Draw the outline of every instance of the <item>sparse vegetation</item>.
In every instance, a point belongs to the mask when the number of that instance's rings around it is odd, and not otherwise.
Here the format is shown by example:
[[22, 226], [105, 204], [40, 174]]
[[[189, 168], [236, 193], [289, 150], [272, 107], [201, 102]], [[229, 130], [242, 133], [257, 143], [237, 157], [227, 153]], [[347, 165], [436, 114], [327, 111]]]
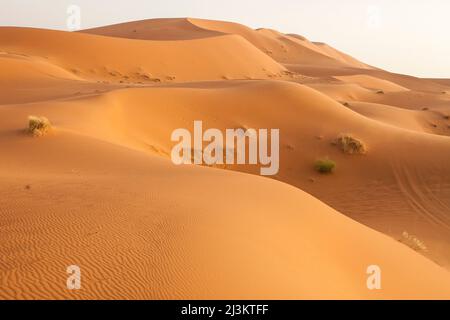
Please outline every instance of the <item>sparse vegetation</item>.
[[286, 147], [287, 150], [291, 151], [295, 150], [294, 146], [293, 146], [289, 144], [287, 144]]
[[377, 94], [384, 94], [384, 91], [383, 90], [379, 90], [378, 89]]
[[341, 134], [334, 142], [334, 144], [338, 146], [344, 153], [349, 154], [364, 154], [368, 151], [364, 143], [356, 138], [348, 134]]
[[416, 251], [426, 251], [428, 250], [425, 244], [415, 236], [408, 233], [409, 232], [404, 231], [402, 234], [402, 239], [400, 240], [399, 241], [407, 245], [411, 248]]
[[333, 172], [336, 167], [336, 163], [333, 160], [326, 158], [322, 159], [320, 159], [316, 160], [315, 165], [315, 170], [322, 174], [328, 174]]
[[46, 118], [44, 117], [30, 116], [28, 118], [28, 133], [32, 135], [37, 137], [42, 136], [48, 133], [52, 130], [52, 127], [50, 121]]

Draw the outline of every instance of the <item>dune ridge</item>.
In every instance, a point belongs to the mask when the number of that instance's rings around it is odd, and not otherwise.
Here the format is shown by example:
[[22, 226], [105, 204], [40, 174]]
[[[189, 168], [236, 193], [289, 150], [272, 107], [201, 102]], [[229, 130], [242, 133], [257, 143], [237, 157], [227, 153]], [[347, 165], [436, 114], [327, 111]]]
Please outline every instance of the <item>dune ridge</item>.
[[[187, 41], [149, 41], [115, 38], [79, 33], [70, 33], [58, 31], [18, 28], [0, 27], [1, 46], [7, 51], [24, 55], [47, 57], [55, 64], [66, 68], [84, 79], [92, 81], [97, 80], [120, 83], [143, 83], [195, 80], [217, 80], [225, 77], [241, 79], [248, 77], [264, 78], [279, 74], [286, 69], [256, 49], [243, 38], [235, 35], [225, 35], [208, 39], [195, 39]], [[40, 41], [49, 37], [53, 41]], [[73, 52], [65, 49], [73, 47]], [[233, 54], [239, 51], [239, 55]]]

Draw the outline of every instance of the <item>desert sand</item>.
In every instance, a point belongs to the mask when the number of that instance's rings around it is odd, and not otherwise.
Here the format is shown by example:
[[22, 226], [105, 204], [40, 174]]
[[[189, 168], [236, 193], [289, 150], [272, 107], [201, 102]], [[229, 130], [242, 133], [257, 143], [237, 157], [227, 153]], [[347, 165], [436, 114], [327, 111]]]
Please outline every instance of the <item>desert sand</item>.
[[[0, 193], [0, 299], [450, 299], [450, 79], [423, 79], [392, 73], [366, 64], [323, 43], [269, 29], [252, 29], [236, 23], [186, 18], [146, 20], [74, 32], [0, 26]], [[178, 128], [192, 128], [194, 119], [211, 128], [280, 128], [280, 172], [272, 178], [259, 176], [259, 167], [253, 165], [177, 166], [170, 161], [171, 132]], [[31, 137], [26, 131], [29, 115], [48, 117], [54, 129], [44, 137]], [[366, 146], [366, 154], [347, 155], [333, 142], [342, 134], [352, 135]], [[66, 267], [75, 264], [82, 268], [82, 289], [73, 291], [66, 289]], [[378, 265], [382, 271], [382, 290], [368, 290], [366, 283], [368, 265]], [[326, 176], [314, 170], [315, 159], [329, 157], [337, 163], [336, 171]]]

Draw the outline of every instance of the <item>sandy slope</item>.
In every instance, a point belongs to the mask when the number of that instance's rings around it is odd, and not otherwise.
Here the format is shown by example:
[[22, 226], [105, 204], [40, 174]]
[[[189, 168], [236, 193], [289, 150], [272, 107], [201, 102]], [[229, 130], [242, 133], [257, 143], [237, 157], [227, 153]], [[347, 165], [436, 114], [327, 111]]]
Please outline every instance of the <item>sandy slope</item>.
[[314, 46], [315, 45], [320, 48], [321, 52], [325, 54], [350, 66], [352, 66], [356, 68], [368, 69], [372, 69], [373, 67], [368, 66], [367, 64], [363, 63], [352, 57], [336, 49], [325, 43], [319, 42], [314, 42]]
[[188, 19], [182, 18], [175, 19], [156, 19], [122, 23], [115, 25], [84, 30], [81, 32], [92, 34], [130, 39], [153, 40], [188, 40], [212, 37], [224, 35], [224, 33], [211, 30], [202, 29], [194, 24]]
[[[285, 35], [269, 29], [253, 30], [239, 24], [195, 19], [157, 19], [71, 33], [34, 29], [0, 28], [0, 67], [7, 72], [0, 73], [0, 148], [6, 150], [0, 163], [2, 197], [0, 201], [0, 298], [450, 298], [450, 252], [450, 170], [447, 164], [450, 154], [450, 100], [448, 82], [393, 74], [366, 65], [324, 44], [315, 43], [297, 35]], [[259, 166], [227, 166], [219, 168], [175, 167], [167, 157], [173, 145], [169, 134], [178, 127], [191, 129], [194, 120], [202, 120], [207, 128], [277, 128], [281, 129], [280, 172], [274, 179], [257, 177]], [[28, 115], [46, 115], [56, 127], [55, 134], [36, 140], [23, 133]], [[362, 140], [368, 147], [367, 155], [348, 156], [331, 143], [340, 133], [348, 133]], [[66, 266], [79, 263], [84, 273], [83, 290], [72, 294], [65, 289]], [[379, 264], [383, 271], [383, 291], [367, 291], [365, 270], [369, 264]], [[328, 155], [339, 164], [334, 175], [321, 176], [312, 169], [315, 160]], [[417, 252], [399, 242], [403, 231], [416, 235], [428, 248]]]
[[[171, 163], [98, 141], [61, 131], [57, 135], [38, 140], [27, 137], [16, 130], [20, 121], [14, 120], [12, 126], [2, 122], [1, 147], [10, 150], [1, 169], [3, 197], [1, 201], [1, 298], [319, 298], [449, 298], [450, 278], [446, 272], [402, 245], [346, 218], [298, 189], [267, 179], [224, 171], [191, 167], [174, 167]], [[71, 264], [81, 265], [83, 273], [83, 289], [73, 294], [65, 289], [65, 267]], [[365, 286], [366, 267], [376, 262], [383, 270], [384, 284], [382, 292], [369, 291]]]
[[351, 76], [339, 76], [334, 78], [346, 82], [355, 83], [365, 88], [379, 91], [388, 92], [401, 92], [408, 91], [408, 89], [401, 86], [395, 83], [367, 75], [355, 75]]
[[358, 113], [367, 117], [395, 127], [421, 132], [427, 132], [431, 133], [431, 127], [426, 125], [423, 115], [426, 114], [422, 111], [410, 110], [387, 105], [363, 102], [352, 102], [345, 105], [350, 109]]
[[172, 81], [219, 79], [226, 77], [242, 79], [247, 77], [266, 78], [270, 75], [278, 74], [285, 69], [269, 57], [261, 52], [244, 39], [236, 35], [227, 35], [204, 39], [196, 39], [188, 41], [146, 41], [106, 37], [86, 34], [34, 29], [1, 27], [0, 32], [0, 43], [2, 51], [29, 56], [48, 57], [51, 63], [64, 67], [82, 78], [92, 80], [99, 80], [118, 83], [154, 83]]
[[[194, 120], [203, 119], [205, 128], [281, 128], [281, 167], [277, 178], [309, 192], [341, 211], [400, 240], [403, 231], [412, 232], [428, 243], [429, 249], [424, 253], [445, 266], [449, 265], [450, 257], [441, 243], [449, 240], [448, 231], [450, 224], [448, 213], [449, 204], [445, 200], [440, 202], [435, 199], [448, 199], [450, 192], [449, 173], [445, 164], [448, 158], [449, 142], [446, 138], [424, 133], [425, 122], [420, 116], [423, 111], [415, 113], [418, 122], [407, 122], [404, 114], [412, 111], [391, 108], [386, 111], [375, 105], [364, 117], [318, 92], [301, 85], [279, 81], [255, 82], [251, 81], [215, 82], [128, 89], [112, 92], [108, 94], [82, 97], [69, 101], [50, 103], [40, 103], [22, 107], [20, 113], [12, 106], [8, 108], [23, 119], [35, 109], [49, 117], [58, 125], [86, 135], [167, 158], [174, 143], [169, 140], [172, 131], [177, 128], [192, 128]], [[343, 154], [330, 143], [341, 133], [349, 133], [365, 142], [369, 149], [369, 155], [352, 157]], [[330, 155], [338, 164], [338, 173], [332, 177], [321, 177], [313, 171], [314, 159]], [[257, 174], [260, 168], [256, 166], [227, 166], [227, 168]], [[73, 119], [71, 108], [77, 108], [77, 118]]]
[[154, 19], [134, 22], [124, 23], [112, 26], [101, 27], [82, 31], [84, 33], [103, 35], [134, 39], [157, 40], [182, 40], [200, 38], [205, 38], [228, 34], [238, 35], [245, 39], [253, 45], [280, 63], [296, 63], [333, 66], [340, 66], [368, 68], [368, 66], [324, 44], [316, 44], [311, 42], [304, 38], [297, 35], [286, 35], [270, 29], [262, 29], [254, 30], [240, 24], [231, 22], [188, 18], [180, 18], [176, 19]]

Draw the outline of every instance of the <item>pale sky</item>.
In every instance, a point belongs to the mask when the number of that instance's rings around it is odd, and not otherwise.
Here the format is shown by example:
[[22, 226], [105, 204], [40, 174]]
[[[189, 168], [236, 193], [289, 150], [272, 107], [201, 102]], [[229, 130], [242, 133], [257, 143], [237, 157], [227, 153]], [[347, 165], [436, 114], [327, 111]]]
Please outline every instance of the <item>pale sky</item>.
[[253, 28], [265, 27], [275, 29], [285, 33], [298, 33], [313, 41], [325, 42], [369, 64], [391, 71], [418, 76], [450, 78], [450, 0], [0, 0], [0, 26], [13, 26], [34, 27], [67, 30], [67, 7], [73, 3], [81, 8], [81, 28], [87, 28], [134, 20], [169, 17], [190, 17], [222, 20], [238, 22]]

